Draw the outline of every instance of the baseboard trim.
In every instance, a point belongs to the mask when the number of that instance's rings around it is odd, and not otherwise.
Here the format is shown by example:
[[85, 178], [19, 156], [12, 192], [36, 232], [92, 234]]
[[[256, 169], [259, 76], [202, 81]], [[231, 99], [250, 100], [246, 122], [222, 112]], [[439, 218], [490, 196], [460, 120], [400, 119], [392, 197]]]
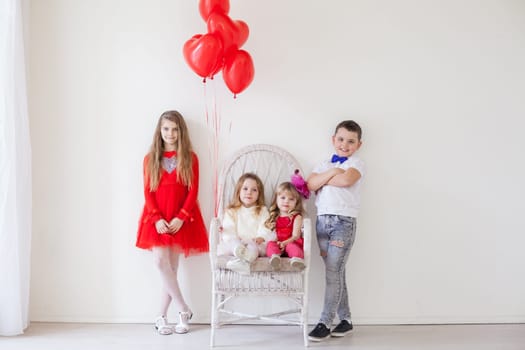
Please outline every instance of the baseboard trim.
[[[441, 324], [445, 325], [464, 324], [514, 324], [525, 323], [525, 315], [509, 315], [507, 316], [482, 316], [446, 317], [442, 316], [410, 317], [353, 317], [352, 322], [359, 325], [424, 325]], [[30, 322], [83, 323], [130, 323], [145, 324], [152, 323], [154, 319], [147, 319], [143, 317], [126, 318], [118, 317], [95, 317], [35, 315], [31, 317]], [[192, 320], [195, 324], [209, 324], [211, 320], [197, 317]], [[309, 324], [316, 324], [319, 319], [309, 318]]]

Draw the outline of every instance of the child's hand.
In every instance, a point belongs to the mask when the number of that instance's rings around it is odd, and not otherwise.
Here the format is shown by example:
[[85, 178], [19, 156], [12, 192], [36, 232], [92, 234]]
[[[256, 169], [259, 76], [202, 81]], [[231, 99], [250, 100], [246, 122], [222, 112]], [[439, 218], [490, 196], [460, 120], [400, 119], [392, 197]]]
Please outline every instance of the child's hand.
[[170, 222], [168, 226], [169, 226], [169, 232], [173, 234], [174, 234], [179, 231], [182, 226], [184, 222], [181, 219], [177, 218], [173, 218]]
[[282, 252], [282, 249], [283, 251], [286, 246], [288, 244], [285, 242], [278, 242], [278, 245]]
[[169, 233], [169, 228], [168, 224], [165, 219], [160, 219], [155, 223], [155, 227], [158, 233], [160, 234], [164, 234]]
[[259, 237], [258, 236], [255, 240], [256, 244], [259, 245], [265, 242], [265, 240], [263, 238]]

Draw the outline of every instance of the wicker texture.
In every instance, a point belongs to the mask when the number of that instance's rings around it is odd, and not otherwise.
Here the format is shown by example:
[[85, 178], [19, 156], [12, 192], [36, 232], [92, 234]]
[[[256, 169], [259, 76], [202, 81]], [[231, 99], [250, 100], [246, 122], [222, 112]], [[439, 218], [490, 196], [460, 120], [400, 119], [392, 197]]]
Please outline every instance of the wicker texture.
[[[303, 223], [304, 253], [305, 269], [299, 270], [291, 267], [288, 258], [281, 258], [281, 270], [273, 271], [266, 257], [258, 258], [252, 266], [252, 271], [250, 275], [241, 275], [225, 268], [228, 257], [222, 256], [217, 256], [217, 245], [219, 241], [219, 233], [220, 219], [227, 204], [231, 200], [236, 182], [241, 175], [247, 172], [252, 172], [258, 175], [264, 183], [266, 204], [269, 205], [277, 185], [284, 181], [289, 181], [295, 169], [301, 170], [299, 164], [290, 153], [276, 146], [263, 144], [258, 144], [245, 147], [235, 153], [225, 165], [220, 175], [218, 190], [219, 202], [218, 217], [212, 219], [210, 227], [210, 260], [212, 271], [212, 312], [210, 345], [214, 347], [216, 329], [224, 324], [241, 323], [247, 320], [257, 320], [266, 323], [294, 324], [301, 326], [303, 333], [304, 346], [308, 346], [307, 329], [307, 297], [311, 242], [311, 220], [305, 216]], [[292, 302], [293, 307], [282, 311], [270, 314], [248, 314], [241, 311], [230, 309], [230, 301], [236, 297], [246, 295], [261, 297], [257, 302], [263, 303], [265, 297], [279, 296], [289, 298]]]

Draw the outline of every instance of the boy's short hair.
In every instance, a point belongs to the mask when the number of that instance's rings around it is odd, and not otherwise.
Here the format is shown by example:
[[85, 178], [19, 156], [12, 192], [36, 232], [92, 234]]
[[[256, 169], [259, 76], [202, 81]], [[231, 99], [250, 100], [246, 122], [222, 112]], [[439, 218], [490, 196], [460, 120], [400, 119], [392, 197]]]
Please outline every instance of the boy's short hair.
[[336, 126], [334, 134], [341, 128], [345, 128], [347, 130], [352, 132], [356, 132], [358, 136], [358, 140], [360, 141], [362, 136], [362, 130], [358, 123], [352, 120], [345, 120], [341, 122]]

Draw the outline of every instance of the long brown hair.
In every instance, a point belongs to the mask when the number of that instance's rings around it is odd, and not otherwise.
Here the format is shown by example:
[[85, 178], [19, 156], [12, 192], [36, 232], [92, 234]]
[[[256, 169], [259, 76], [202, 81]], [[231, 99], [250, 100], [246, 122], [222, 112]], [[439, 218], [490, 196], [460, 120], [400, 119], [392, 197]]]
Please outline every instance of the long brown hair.
[[149, 177], [150, 191], [155, 191], [158, 187], [160, 180], [162, 171], [161, 167], [164, 150], [164, 144], [161, 133], [161, 125], [163, 120], [168, 120], [175, 123], [178, 127], [177, 134], [177, 143], [176, 148], [177, 156], [177, 179], [190, 188], [193, 179], [192, 158], [193, 150], [189, 136], [188, 130], [183, 116], [176, 110], [164, 112], [159, 118], [154, 134], [152, 143], [148, 154], [147, 173]]
[[272, 199], [272, 203], [269, 210], [269, 217], [265, 223], [266, 227], [271, 230], [274, 230], [275, 228], [276, 221], [280, 214], [280, 210], [277, 205], [277, 200], [278, 196], [284, 192], [290, 192], [296, 200], [296, 205], [289, 213], [290, 216], [297, 214], [303, 215], [304, 211], [302, 197], [297, 190], [294, 185], [290, 182], [282, 182], [277, 188], [274, 194]]
[[259, 215], [261, 210], [265, 205], [264, 190], [264, 186], [260, 178], [256, 174], [252, 173], [244, 173], [238, 180], [235, 186], [235, 189], [233, 197], [227, 209], [237, 209], [241, 207], [242, 203], [240, 200], [240, 192], [242, 188], [243, 184], [245, 180], [250, 179], [255, 180], [259, 194], [256, 203], [256, 214]]

